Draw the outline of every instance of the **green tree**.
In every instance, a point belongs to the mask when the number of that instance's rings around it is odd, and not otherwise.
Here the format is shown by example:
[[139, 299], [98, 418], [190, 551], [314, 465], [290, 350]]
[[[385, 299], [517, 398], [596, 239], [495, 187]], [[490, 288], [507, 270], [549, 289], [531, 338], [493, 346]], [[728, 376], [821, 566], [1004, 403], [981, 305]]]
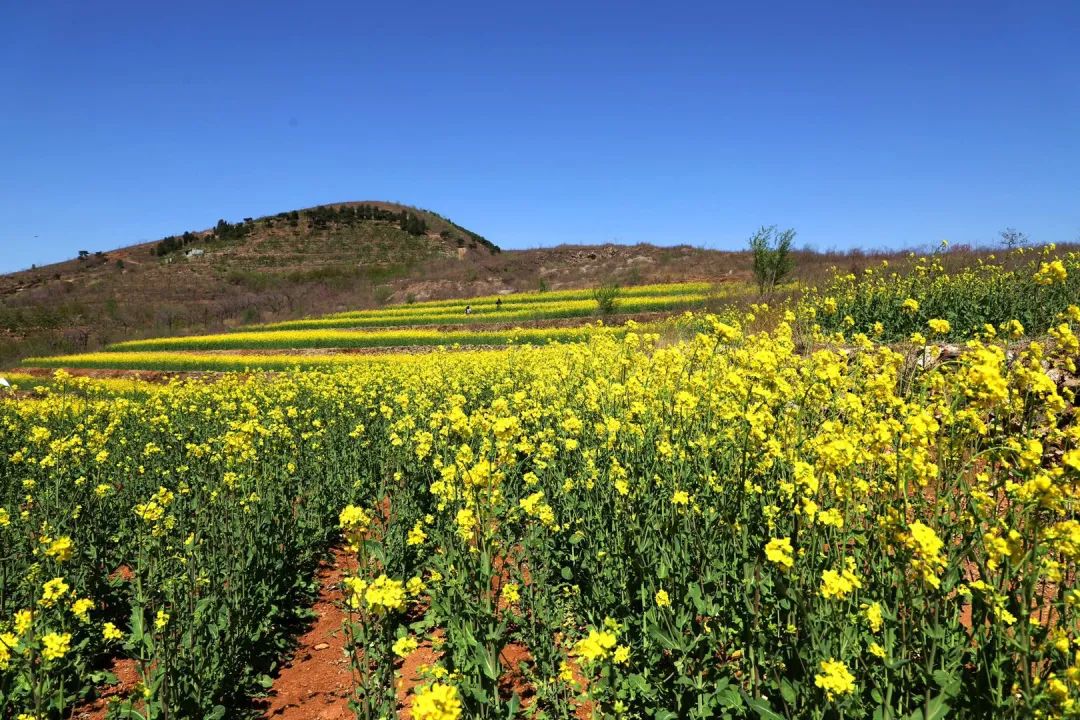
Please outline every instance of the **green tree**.
[[753, 271], [760, 294], [771, 292], [794, 268], [794, 259], [790, 253], [796, 233], [794, 229], [779, 231], [776, 225], [766, 227], [762, 226], [750, 239], [749, 245], [753, 255]]
[[621, 291], [619, 285], [614, 283], [606, 283], [593, 289], [593, 297], [597, 304], [598, 312], [602, 315], [610, 315], [615, 312], [618, 297]]

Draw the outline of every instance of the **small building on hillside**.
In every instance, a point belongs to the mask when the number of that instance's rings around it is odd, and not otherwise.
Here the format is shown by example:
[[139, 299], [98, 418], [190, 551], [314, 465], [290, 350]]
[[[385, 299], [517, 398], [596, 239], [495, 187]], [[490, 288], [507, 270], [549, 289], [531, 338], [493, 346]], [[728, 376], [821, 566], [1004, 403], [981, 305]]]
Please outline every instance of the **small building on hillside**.
[[204, 250], [200, 248], [191, 248], [185, 252], [185, 257], [189, 259], [204, 256]]

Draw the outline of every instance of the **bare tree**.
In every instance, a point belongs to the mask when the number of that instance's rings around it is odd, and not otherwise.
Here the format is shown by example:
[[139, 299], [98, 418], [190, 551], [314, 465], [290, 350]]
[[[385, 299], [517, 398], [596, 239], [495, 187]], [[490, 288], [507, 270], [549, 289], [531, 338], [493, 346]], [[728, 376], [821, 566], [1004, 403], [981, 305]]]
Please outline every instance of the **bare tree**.
[[1030, 241], [1026, 233], [1024, 233], [1012, 227], [1008, 227], [999, 233], [1000, 241], [1002, 246], [1010, 250], [1028, 245]]

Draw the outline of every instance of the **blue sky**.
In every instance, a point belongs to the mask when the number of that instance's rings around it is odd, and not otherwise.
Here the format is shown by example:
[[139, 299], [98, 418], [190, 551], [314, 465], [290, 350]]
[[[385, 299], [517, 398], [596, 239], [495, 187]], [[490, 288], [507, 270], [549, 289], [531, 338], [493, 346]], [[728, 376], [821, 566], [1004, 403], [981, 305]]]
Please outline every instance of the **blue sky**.
[[761, 223], [796, 227], [800, 243], [826, 248], [919, 246], [939, 241], [989, 243], [1008, 224], [1042, 242], [1080, 238], [1080, 2], [870, 2], [534, 3], [59, 2], [5, 3], [0, 34], [0, 272], [207, 226], [217, 222], [341, 200], [389, 199], [433, 209], [509, 248], [614, 241], [738, 248]]

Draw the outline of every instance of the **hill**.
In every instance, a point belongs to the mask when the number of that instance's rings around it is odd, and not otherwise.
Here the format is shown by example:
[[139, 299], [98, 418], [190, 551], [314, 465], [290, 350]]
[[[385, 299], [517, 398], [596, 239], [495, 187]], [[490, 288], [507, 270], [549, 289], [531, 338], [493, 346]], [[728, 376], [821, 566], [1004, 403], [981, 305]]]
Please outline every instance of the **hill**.
[[393, 293], [391, 282], [426, 264], [450, 261], [471, 266], [477, 257], [498, 254], [500, 249], [482, 236], [432, 212], [385, 202], [351, 202], [322, 206], [233, 222], [221, 220], [213, 227], [107, 251], [85, 250], [71, 260], [0, 276], [0, 365], [30, 353], [88, 350], [120, 339], [222, 328], [242, 322], [295, 317], [339, 308], [371, 306]]
[[[123, 340], [214, 332], [254, 323], [273, 323], [386, 305], [519, 292], [588, 288], [611, 281], [627, 286], [657, 283], [738, 281], [750, 279], [749, 254], [679, 246], [626, 245], [562, 246], [505, 252], [485, 237], [433, 212], [384, 201], [338, 203], [232, 222], [220, 220], [213, 227], [107, 251], [89, 249], [70, 260], [0, 276], [0, 368], [13, 365], [22, 357], [89, 352]], [[854, 270], [887, 255], [841, 254], [798, 252], [796, 279], [814, 282], [833, 264]]]
[[748, 264], [742, 255], [686, 247], [662, 248], [646, 245], [569, 246], [505, 252], [483, 236], [436, 213], [389, 202], [371, 201], [338, 203], [231, 222], [222, 219], [209, 229], [187, 231], [155, 241], [106, 250], [86, 249], [73, 259], [0, 276], [0, 368], [27, 356], [91, 351], [122, 340], [210, 332], [258, 322], [276, 322], [387, 304], [537, 290], [589, 287], [612, 280], [629, 285], [690, 280], [717, 280], [745, 274]]

